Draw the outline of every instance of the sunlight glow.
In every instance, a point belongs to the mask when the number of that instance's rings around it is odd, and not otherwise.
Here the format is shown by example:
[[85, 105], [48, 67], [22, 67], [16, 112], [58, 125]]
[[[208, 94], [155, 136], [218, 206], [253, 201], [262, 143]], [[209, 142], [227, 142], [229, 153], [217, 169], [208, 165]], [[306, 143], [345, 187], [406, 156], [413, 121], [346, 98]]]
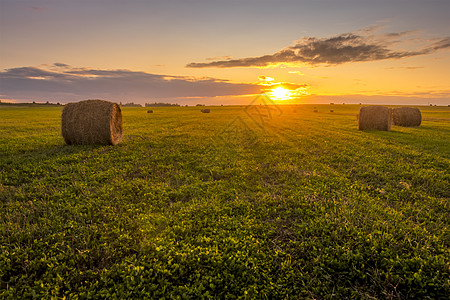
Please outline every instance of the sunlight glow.
[[269, 93], [273, 100], [286, 100], [290, 99], [291, 95], [291, 91], [287, 89], [280, 86], [274, 89]]

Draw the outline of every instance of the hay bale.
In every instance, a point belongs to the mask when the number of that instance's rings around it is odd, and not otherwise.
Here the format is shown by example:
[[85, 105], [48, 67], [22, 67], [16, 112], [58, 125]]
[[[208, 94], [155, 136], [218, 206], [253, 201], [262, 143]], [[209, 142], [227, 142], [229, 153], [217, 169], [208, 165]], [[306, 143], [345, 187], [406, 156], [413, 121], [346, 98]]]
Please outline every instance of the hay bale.
[[316, 109], [315, 108], [313, 112], [317, 113], [319, 111]]
[[201, 112], [204, 113], [210, 113], [210, 109], [202, 109]]
[[148, 110], [147, 113], [153, 113], [153, 110]]
[[330, 110], [330, 112], [334, 112], [334, 110]]
[[373, 130], [390, 131], [392, 123], [392, 109], [384, 106], [368, 106], [364, 107], [361, 107], [358, 119], [359, 126], [359, 130]]
[[420, 111], [418, 108], [408, 107], [399, 107], [401, 108], [397, 108], [393, 109], [393, 124], [398, 126], [411, 127], [418, 126], [420, 125], [422, 120], [422, 116]]
[[67, 144], [104, 144], [117, 145], [122, 139], [122, 118], [121, 109], [118, 104], [102, 100], [87, 100], [74, 103], [70, 103], [65, 106], [62, 112], [62, 134], [64, 139]]

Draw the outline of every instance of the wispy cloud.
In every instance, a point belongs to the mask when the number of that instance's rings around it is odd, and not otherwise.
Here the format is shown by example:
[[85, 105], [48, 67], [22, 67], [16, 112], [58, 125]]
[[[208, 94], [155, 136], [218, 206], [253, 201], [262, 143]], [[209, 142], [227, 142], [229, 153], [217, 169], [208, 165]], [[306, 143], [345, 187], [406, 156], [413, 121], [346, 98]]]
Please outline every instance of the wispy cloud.
[[288, 71], [288, 73], [292, 74], [296, 74], [300, 76], [304, 76], [305, 74], [299, 71]]
[[217, 57], [206, 58], [206, 60], [231, 60], [232, 58], [232, 56], [215, 56]]
[[411, 66], [407, 67], [388, 67], [383, 69], [402, 69], [413, 70], [418, 69], [422, 69], [425, 67], [415, 66]]
[[47, 10], [47, 8], [43, 6], [28, 6], [27, 9], [33, 11], [43, 12], [43, 11]]
[[[291, 46], [282, 49], [276, 53], [255, 57], [250, 57], [238, 59], [216, 60], [211, 62], [199, 63], [191, 63], [186, 66], [190, 68], [205, 68], [212, 67], [221, 68], [244, 67], [263, 67], [280, 64], [303, 64], [313, 66], [323, 66], [336, 65], [348, 63], [385, 60], [390, 59], [398, 59], [415, 56], [429, 54], [438, 50], [450, 48], [450, 37], [446, 37], [431, 41], [419, 38], [409, 38], [416, 31], [406, 31], [397, 33], [375, 34], [379, 27], [371, 27], [354, 32], [342, 34], [328, 38], [306, 37], [297, 41]], [[414, 40], [416, 45], [421, 45], [411, 50], [397, 50], [393, 47], [410, 41]]]
[[261, 85], [249, 83], [233, 83], [223, 80], [207, 77], [201, 78], [155, 74], [128, 70], [108, 70], [85, 68], [75, 68], [62, 63], [54, 63], [49, 70], [35, 67], [23, 67], [7, 69], [0, 72], [0, 96], [7, 99], [40, 100], [56, 100], [60, 102], [68, 102], [91, 98], [99, 98], [117, 101], [131, 101], [143, 103], [153, 99], [176, 99], [192, 97], [212, 97], [257, 94], [261, 91]]
[[258, 77], [258, 80], [265, 82], [269, 82], [274, 81], [274, 78], [268, 76], [264, 76], [262, 75]]

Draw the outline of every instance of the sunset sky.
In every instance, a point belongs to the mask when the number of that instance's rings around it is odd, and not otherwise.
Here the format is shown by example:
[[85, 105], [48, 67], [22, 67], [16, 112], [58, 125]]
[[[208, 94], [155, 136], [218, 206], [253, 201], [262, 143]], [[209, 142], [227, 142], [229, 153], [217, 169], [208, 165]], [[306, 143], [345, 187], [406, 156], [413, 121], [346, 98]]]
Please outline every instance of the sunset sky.
[[47, 101], [64, 103], [88, 99], [102, 99], [134, 103], [165, 102], [194, 105], [198, 103], [213, 104], [248, 104], [258, 93], [265, 92], [274, 100], [286, 103], [325, 103], [329, 102], [403, 104], [450, 104], [450, 0], [299, 0], [295, 1], [241, 0], [160, 0], [53, 0], [43, 1], [0, 0], [0, 100], [14, 102]]

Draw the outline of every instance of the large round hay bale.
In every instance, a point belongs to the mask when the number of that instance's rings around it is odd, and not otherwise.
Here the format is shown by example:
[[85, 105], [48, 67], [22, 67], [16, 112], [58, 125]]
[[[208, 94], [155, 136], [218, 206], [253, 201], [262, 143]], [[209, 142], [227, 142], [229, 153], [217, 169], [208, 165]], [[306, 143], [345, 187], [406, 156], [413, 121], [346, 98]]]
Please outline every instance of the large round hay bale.
[[77, 144], [90, 144], [117, 145], [122, 139], [122, 118], [121, 109], [118, 104], [102, 100], [86, 100], [75, 103], [70, 103], [65, 106], [62, 112], [62, 134], [65, 141], [68, 145]]
[[399, 107], [401, 108], [397, 108], [393, 109], [393, 124], [399, 126], [411, 127], [420, 125], [422, 120], [422, 116], [420, 111], [418, 108], [408, 107]]
[[204, 113], [210, 113], [210, 109], [202, 109], [201, 112]]
[[365, 107], [361, 107], [359, 114], [358, 125], [359, 123], [359, 130], [373, 130], [390, 131], [392, 123], [392, 109], [384, 106], [367, 106]]

